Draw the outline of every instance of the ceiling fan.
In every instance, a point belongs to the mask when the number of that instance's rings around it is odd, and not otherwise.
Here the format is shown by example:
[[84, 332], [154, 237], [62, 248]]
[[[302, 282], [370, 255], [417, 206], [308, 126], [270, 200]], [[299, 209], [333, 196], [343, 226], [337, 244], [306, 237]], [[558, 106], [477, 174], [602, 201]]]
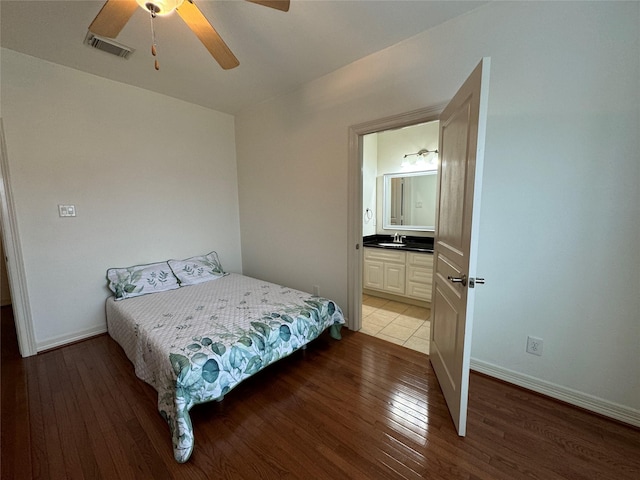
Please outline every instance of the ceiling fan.
[[[157, 15], [167, 15], [175, 10], [182, 19], [203, 44], [223, 69], [230, 69], [238, 66], [239, 62], [218, 33], [201, 12], [192, 0], [107, 0], [89, 27], [89, 31], [96, 35], [111, 38], [116, 38], [133, 14], [138, 6], [151, 13], [152, 20]], [[285, 12], [289, 10], [289, 0], [247, 0], [247, 1], [279, 10]], [[155, 57], [155, 40], [151, 50]], [[160, 68], [156, 61], [156, 69]]]

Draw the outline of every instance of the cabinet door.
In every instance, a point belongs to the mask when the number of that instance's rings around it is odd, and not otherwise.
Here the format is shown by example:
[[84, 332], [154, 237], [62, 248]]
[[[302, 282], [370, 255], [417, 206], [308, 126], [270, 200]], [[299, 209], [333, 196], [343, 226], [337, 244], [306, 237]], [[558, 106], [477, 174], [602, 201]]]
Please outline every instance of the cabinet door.
[[420, 267], [409, 264], [407, 272], [407, 280], [413, 282], [432, 285], [432, 271], [424, 267]]
[[364, 268], [363, 283], [365, 288], [369, 288], [381, 290], [383, 289], [384, 263], [379, 261], [368, 260], [364, 262]]
[[406, 269], [405, 265], [386, 263], [384, 262], [383, 289], [388, 292], [401, 295], [405, 295], [405, 285]]
[[432, 301], [431, 300], [431, 296], [432, 284], [427, 284], [408, 282], [406, 295], [409, 297], [428, 302]]
[[432, 288], [433, 264], [433, 256], [429, 254], [410, 253], [407, 254], [407, 268], [406, 295], [409, 297], [429, 302], [431, 302]]

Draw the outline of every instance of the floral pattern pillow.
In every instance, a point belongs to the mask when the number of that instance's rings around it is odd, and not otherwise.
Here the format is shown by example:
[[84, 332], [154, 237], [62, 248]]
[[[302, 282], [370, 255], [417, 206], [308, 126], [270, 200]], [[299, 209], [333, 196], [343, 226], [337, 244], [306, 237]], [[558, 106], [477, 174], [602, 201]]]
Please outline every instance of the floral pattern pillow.
[[181, 286], [198, 284], [207, 281], [219, 278], [226, 275], [221, 265], [216, 252], [215, 251], [206, 255], [196, 256], [183, 260], [169, 260], [168, 263], [174, 274], [178, 279]]
[[135, 266], [123, 268], [111, 268], [107, 270], [108, 287], [115, 295], [115, 300], [120, 300], [153, 293], [176, 289], [180, 286], [176, 277], [173, 273], [167, 262], [161, 262], [152, 264]]

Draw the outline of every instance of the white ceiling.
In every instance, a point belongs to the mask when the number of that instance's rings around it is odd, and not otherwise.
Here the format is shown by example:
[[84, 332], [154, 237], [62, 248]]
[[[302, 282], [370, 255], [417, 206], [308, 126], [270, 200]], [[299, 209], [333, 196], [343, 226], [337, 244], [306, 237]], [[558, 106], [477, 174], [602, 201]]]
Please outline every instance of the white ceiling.
[[249, 106], [295, 89], [301, 84], [324, 75], [367, 55], [383, 49], [486, 3], [478, 1], [383, 0], [291, 0], [290, 12], [285, 13], [241, 0], [195, 0], [196, 4], [220, 34], [240, 61], [240, 67], [223, 71], [177, 14], [156, 18], [156, 26], [160, 71], [155, 71], [150, 50], [151, 39], [149, 15], [139, 8], [116, 40], [137, 50], [127, 61], [83, 44], [88, 26], [103, 5], [104, 1], [58, 0], [39, 1], [25, 0], [0, 0], [0, 46], [93, 74], [161, 93], [223, 112], [234, 114]]

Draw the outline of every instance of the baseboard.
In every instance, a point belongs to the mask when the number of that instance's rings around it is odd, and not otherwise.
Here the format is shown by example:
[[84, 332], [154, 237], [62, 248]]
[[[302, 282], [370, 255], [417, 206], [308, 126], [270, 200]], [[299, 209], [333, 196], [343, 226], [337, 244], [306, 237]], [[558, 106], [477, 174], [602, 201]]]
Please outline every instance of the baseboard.
[[38, 353], [55, 348], [80, 341], [94, 336], [102, 334], [107, 332], [106, 325], [101, 325], [92, 328], [68, 334], [50, 338], [41, 342], [37, 342], [37, 351]]
[[363, 293], [368, 295], [390, 300], [421, 307], [430, 309], [431, 307], [430, 302], [414, 299], [404, 296], [397, 295], [385, 292], [363, 288]]
[[479, 360], [472, 358], [470, 364], [471, 369], [478, 372], [562, 401], [633, 426], [640, 427], [640, 411], [581, 392], [527, 375], [513, 371]]

